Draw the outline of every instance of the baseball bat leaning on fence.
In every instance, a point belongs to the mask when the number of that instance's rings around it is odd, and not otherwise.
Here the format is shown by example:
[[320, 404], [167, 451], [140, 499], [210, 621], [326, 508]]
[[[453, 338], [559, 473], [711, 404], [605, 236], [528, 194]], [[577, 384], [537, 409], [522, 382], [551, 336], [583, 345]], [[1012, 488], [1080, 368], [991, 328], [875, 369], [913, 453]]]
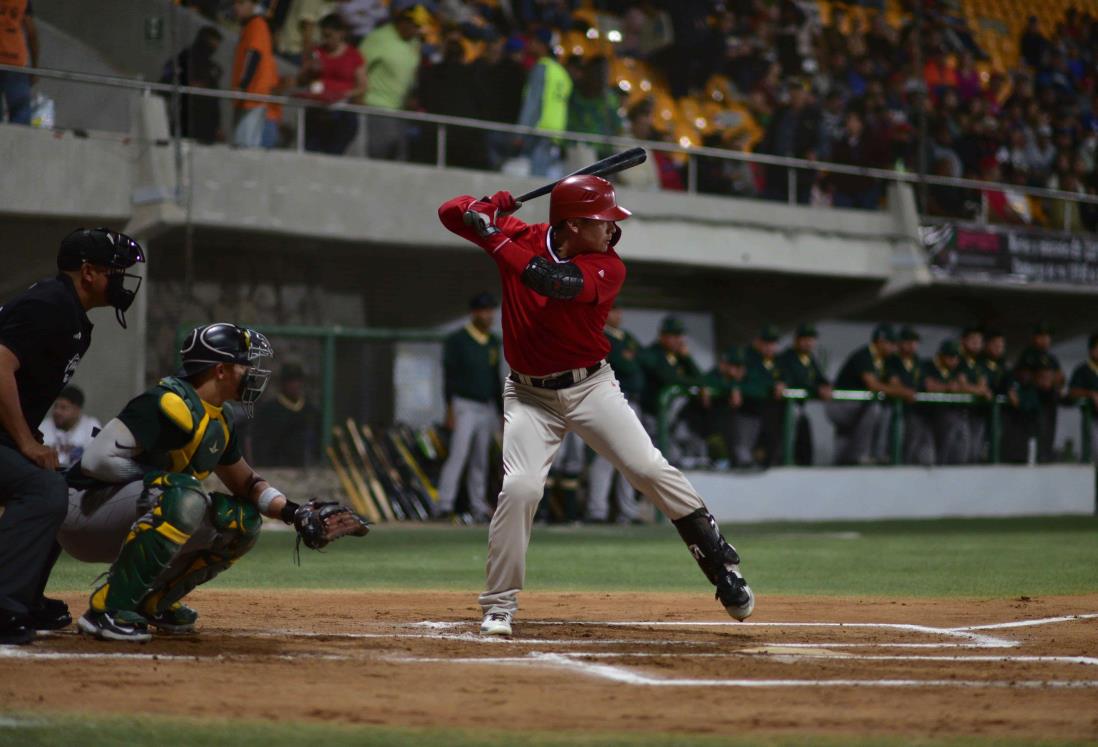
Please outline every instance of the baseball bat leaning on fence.
[[416, 518], [424, 520], [429, 516], [425, 507], [421, 505], [419, 499], [407, 485], [398, 471], [389, 459], [384, 447], [375, 436], [369, 425], [361, 424], [360, 431], [367, 446], [375, 457], [381, 468], [380, 472], [385, 475], [393, 486], [396, 494], [409, 519]]
[[[378, 523], [381, 518], [374, 501], [360, 471], [355, 463], [344, 434], [338, 426], [334, 426], [332, 431], [336, 444], [336, 449], [329, 448], [329, 456], [337, 470], [337, 474], [343, 484], [343, 477], [338, 474], [342, 471], [352, 489], [348, 491], [348, 496], [354, 508], [373, 522]], [[337, 456], [342, 458], [342, 464], [338, 461]], [[345, 490], [348, 485], [344, 483]]]
[[388, 435], [396, 450], [410, 470], [431, 504], [438, 503], [438, 492], [403, 440], [403, 434], [390, 431]]
[[351, 418], [347, 418], [346, 425], [348, 436], [368, 481], [380, 511], [389, 520], [395, 520], [408, 518], [400, 504], [394, 497], [395, 491], [387, 489], [379, 479], [373, 463], [359, 432], [357, 423]]
[[326, 454], [336, 474], [338, 481], [348, 500], [353, 505], [357, 505], [355, 493], [359, 490], [352, 480], [346, 468], [340, 461], [340, 457], [333, 446], [327, 446], [325, 449]]

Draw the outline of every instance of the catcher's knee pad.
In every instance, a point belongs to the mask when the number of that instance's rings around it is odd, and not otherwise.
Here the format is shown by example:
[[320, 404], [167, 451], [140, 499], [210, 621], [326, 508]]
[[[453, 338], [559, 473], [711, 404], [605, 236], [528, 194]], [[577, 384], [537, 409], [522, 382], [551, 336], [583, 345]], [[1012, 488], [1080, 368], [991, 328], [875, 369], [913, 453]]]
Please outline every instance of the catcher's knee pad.
[[740, 560], [738, 553], [721, 535], [714, 517], [704, 508], [700, 508], [688, 515], [672, 521], [680, 535], [687, 545], [699, 566], [710, 582], [716, 585], [731, 571], [737, 571]]
[[162, 492], [152, 512], [153, 526], [157, 527], [165, 523], [189, 537], [202, 523], [206, 517], [210, 504], [210, 500], [197, 479], [191, 476], [177, 473], [162, 473], [145, 481], [149, 488], [160, 488]]
[[211, 494], [213, 524], [219, 535], [219, 542], [215, 543], [227, 555], [235, 560], [249, 550], [255, 543], [262, 527], [262, 516], [256, 507], [251, 502], [239, 499], [227, 494], [215, 492]]

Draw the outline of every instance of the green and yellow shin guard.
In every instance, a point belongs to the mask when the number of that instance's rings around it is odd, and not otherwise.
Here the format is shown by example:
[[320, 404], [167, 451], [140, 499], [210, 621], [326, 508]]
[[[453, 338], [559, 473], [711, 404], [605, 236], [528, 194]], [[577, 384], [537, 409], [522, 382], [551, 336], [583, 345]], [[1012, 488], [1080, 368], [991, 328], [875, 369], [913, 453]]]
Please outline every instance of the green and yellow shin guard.
[[188, 475], [172, 473], [159, 473], [146, 478], [146, 487], [152, 489], [158, 488], [163, 490], [155, 507], [133, 526], [118, 556], [112, 565], [105, 583], [93, 592], [90, 602], [91, 610], [139, 610], [139, 605], [148, 594], [155, 580], [169, 565], [204, 519], [208, 508], [208, 500], [199, 481]]
[[142, 607], [146, 615], [154, 615], [169, 608], [189, 593], [197, 586], [210, 580], [228, 568], [253, 547], [258, 538], [263, 517], [252, 504], [221, 493], [211, 493], [213, 524], [219, 532], [211, 547], [197, 552], [191, 561], [182, 572], [151, 593], [143, 600]]

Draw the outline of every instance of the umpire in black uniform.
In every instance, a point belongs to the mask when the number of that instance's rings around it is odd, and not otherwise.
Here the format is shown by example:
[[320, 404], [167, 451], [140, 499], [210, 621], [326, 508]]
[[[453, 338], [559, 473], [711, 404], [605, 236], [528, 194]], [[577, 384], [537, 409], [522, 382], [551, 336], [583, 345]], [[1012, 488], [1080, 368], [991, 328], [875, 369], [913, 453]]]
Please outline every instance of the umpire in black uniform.
[[43, 591], [60, 548], [54, 539], [68, 508], [67, 486], [53, 449], [42, 444], [37, 427], [72, 376], [90, 344], [93, 325], [85, 312], [94, 307], [114, 306], [119, 323], [125, 328], [124, 313], [132, 303], [141, 279], [124, 271], [145, 259], [140, 246], [127, 236], [104, 228], [76, 230], [62, 241], [57, 258], [58, 276], [40, 281], [0, 308], [0, 504], [4, 509], [0, 519], [0, 643], [29, 643], [36, 629], [57, 629], [72, 622], [65, 604], [43, 598]]

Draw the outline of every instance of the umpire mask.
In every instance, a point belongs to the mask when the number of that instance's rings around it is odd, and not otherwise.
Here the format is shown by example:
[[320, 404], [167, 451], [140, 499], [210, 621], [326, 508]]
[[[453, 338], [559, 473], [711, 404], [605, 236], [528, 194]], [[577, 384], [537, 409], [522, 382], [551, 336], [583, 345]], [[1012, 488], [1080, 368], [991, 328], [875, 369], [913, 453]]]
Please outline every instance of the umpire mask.
[[[132, 305], [143, 280], [141, 276], [120, 271], [115, 271], [108, 276], [107, 297], [108, 303], [115, 308], [117, 320], [123, 328], [127, 327], [125, 313]], [[136, 280], [132, 289], [126, 288], [125, 284], [127, 280]]]
[[[131, 307], [142, 282], [142, 276], [125, 272], [139, 262], [143, 263], [147, 260], [139, 243], [127, 235], [101, 227], [89, 229], [85, 228], [76, 229], [63, 239], [58, 253], [57, 264], [60, 271], [77, 270], [81, 264], [86, 263], [108, 268], [107, 302], [115, 308], [117, 320], [122, 327], [126, 328], [125, 312]], [[127, 280], [136, 281], [131, 289], [126, 287]]]

